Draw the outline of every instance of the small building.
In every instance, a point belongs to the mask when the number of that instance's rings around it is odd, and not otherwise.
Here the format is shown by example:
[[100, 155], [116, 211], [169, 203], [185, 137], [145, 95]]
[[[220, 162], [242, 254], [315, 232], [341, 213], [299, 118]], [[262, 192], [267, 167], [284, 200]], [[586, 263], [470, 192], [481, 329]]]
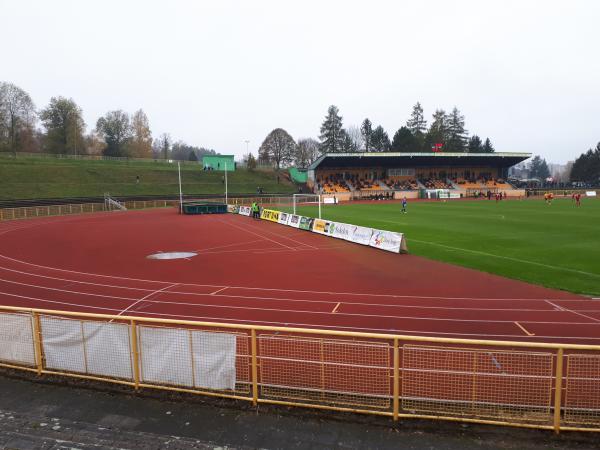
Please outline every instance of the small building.
[[203, 169], [208, 170], [223, 171], [227, 170], [229, 172], [236, 170], [236, 164], [234, 160], [234, 155], [203, 155], [202, 160]]

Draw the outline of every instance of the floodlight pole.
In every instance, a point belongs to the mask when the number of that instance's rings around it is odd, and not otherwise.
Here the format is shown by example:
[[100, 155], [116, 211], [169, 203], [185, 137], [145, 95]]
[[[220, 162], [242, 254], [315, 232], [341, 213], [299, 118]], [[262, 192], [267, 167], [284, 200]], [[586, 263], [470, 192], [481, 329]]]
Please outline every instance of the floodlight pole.
[[178, 160], [178, 169], [179, 187], [180, 207], [180, 214], [184, 213], [183, 212], [183, 207], [182, 192], [181, 173], [180, 167], [180, 163]]
[[321, 201], [322, 199], [320, 193], [318, 196], [318, 203], [319, 215], [319, 219], [323, 218], [322, 217], [321, 212]]

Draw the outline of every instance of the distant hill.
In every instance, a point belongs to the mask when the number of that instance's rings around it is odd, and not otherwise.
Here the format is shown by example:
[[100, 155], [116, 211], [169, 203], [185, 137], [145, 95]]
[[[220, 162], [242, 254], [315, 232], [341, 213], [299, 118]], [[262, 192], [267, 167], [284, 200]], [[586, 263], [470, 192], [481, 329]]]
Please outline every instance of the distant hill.
[[[57, 198], [102, 196], [106, 191], [115, 196], [156, 195], [175, 195], [179, 193], [178, 182], [177, 163], [147, 161], [98, 161], [27, 157], [14, 159], [2, 156], [0, 160], [0, 200]], [[228, 189], [230, 194], [252, 194], [260, 186], [264, 193], [280, 193], [295, 192], [295, 187], [286, 176], [280, 176], [279, 181], [276, 173], [270, 169], [249, 171], [245, 169], [228, 173]], [[217, 171], [203, 171], [200, 164], [181, 164], [183, 193], [188, 194], [224, 194], [224, 173]], [[138, 175], [141, 182], [135, 182]]]

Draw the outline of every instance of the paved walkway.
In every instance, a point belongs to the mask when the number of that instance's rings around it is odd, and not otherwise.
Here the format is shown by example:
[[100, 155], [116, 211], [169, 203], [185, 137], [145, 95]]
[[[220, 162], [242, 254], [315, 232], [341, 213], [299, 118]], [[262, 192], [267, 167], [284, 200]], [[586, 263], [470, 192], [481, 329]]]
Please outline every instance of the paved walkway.
[[261, 406], [258, 411], [246, 403], [145, 390], [143, 395], [134, 395], [128, 388], [103, 384], [90, 384], [77, 381], [45, 377], [38, 380], [34, 375], [0, 370], [0, 449], [174, 449], [350, 449], [364, 448], [379, 449], [439, 449], [443, 450], [484, 449], [597, 449], [598, 435], [565, 433], [555, 436], [552, 432], [454, 423], [422, 421], [407, 421], [396, 424], [385, 418], [297, 409]]

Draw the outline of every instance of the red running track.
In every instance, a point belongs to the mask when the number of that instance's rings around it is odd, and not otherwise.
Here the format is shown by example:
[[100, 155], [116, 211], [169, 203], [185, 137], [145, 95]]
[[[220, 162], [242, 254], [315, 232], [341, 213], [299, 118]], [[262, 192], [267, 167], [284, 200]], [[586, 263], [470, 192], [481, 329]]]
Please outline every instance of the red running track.
[[[393, 254], [272, 223], [235, 215], [181, 216], [173, 210], [149, 210], [38, 219], [0, 223], [0, 305], [99, 313], [225, 322], [466, 338], [600, 344], [600, 301], [409, 255]], [[196, 251], [198, 256], [181, 260], [150, 260], [146, 256], [163, 251]]]

